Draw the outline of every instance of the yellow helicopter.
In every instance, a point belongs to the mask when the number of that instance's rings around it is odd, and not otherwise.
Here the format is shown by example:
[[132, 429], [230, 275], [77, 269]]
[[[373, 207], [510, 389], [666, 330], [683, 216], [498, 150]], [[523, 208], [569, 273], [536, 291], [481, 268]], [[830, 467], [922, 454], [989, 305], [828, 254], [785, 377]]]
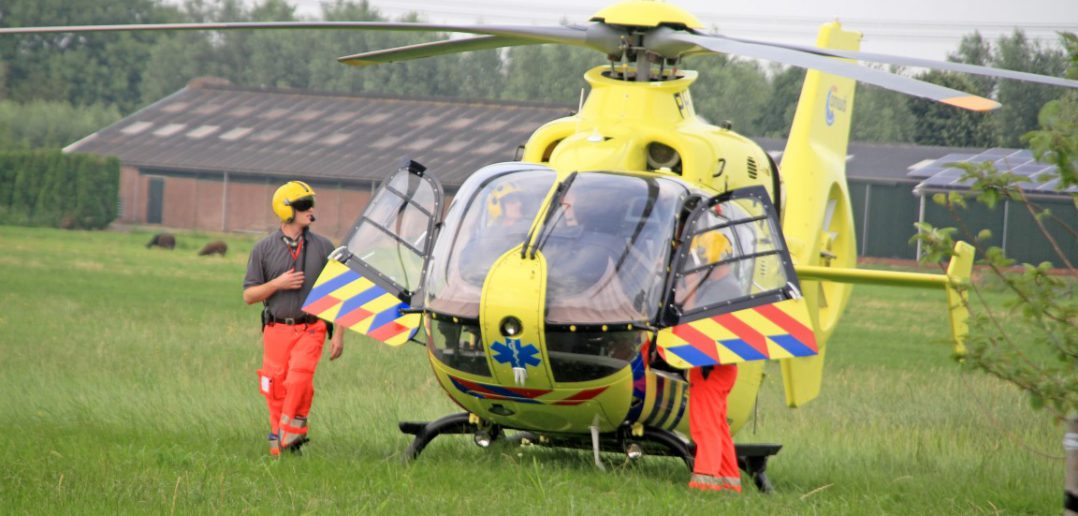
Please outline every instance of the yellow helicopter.
[[[344, 56], [340, 62], [362, 66], [468, 51], [532, 44], [568, 44], [598, 50], [609, 61], [584, 74], [591, 91], [576, 114], [543, 125], [527, 140], [521, 160], [490, 165], [474, 173], [458, 190], [447, 209], [436, 172], [408, 159], [384, 181], [318, 280], [304, 310], [395, 347], [414, 340], [424, 345], [438, 383], [463, 411], [429, 423], [400, 423], [400, 430], [416, 435], [405, 456], [415, 459], [432, 439], [443, 434], [470, 434], [484, 447], [510, 430], [533, 444], [590, 448], [602, 468], [601, 450], [678, 456], [691, 466], [694, 452], [688, 438], [687, 369], [738, 363], [737, 382], [729, 398], [728, 419], [735, 434], [750, 417], [768, 360], [779, 361], [788, 406], [800, 407], [820, 392], [826, 347], [856, 282], [935, 288], [945, 292], [956, 353], [961, 353], [967, 315], [962, 300], [973, 262], [973, 247], [960, 242], [945, 275], [860, 270], [844, 169], [857, 80], [976, 111], [998, 108], [996, 101], [856, 64], [856, 60], [973, 73], [1074, 88], [1078, 82], [1008, 70], [859, 52], [860, 35], [831, 22], [821, 27], [815, 47], [767, 43], [706, 33], [694, 15], [668, 3], [632, 0], [598, 11], [587, 24], [554, 27], [459, 25], [394, 22], [294, 22], [128, 25], [0, 29], [0, 33], [287, 28], [342, 28], [470, 33], [477, 36]], [[780, 168], [760, 146], [727, 128], [710, 125], [695, 114], [689, 88], [698, 75], [679, 66], [685, 57], [722, 52], [809, 68]], [[739, 462], [761, 490], [770, 490], [765, 463], [780, 445], [738, 445]]]

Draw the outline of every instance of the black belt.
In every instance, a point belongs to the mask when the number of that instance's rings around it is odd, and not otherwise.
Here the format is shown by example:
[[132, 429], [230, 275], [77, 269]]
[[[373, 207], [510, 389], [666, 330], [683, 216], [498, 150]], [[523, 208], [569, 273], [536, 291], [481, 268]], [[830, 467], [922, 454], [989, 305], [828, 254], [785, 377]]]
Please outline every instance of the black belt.
[[268, 323], [276, 323], [288, 325], [313, 324], [319, 320], [317, 317], [309, 314], [305, 314], [297, 317], [281, 318], [269, 315], [268, 319]]

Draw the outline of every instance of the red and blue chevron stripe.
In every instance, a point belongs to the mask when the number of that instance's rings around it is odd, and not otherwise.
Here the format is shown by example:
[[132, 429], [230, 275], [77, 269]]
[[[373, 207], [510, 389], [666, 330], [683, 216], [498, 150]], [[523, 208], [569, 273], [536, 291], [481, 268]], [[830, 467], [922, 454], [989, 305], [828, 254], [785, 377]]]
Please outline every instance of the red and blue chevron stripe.
[[818, 354], [818, 348], [803, 299], [796, 299], [746, 309], [731, 313], [720, 314], [661, 330], [658, 339], [660, 353], [672, 366], [687, 368], [719, 364], [728, 364], [748, 361], [805, 357]]
[[304, 305], [302, 310], [390, 345], [400, 345], [412, 338], [418, 330], [421, 314], [403, 314], [401, 310], [408, 307], [392, 294], [346, 266], [336, 261], [329, 261], [316, 282]]

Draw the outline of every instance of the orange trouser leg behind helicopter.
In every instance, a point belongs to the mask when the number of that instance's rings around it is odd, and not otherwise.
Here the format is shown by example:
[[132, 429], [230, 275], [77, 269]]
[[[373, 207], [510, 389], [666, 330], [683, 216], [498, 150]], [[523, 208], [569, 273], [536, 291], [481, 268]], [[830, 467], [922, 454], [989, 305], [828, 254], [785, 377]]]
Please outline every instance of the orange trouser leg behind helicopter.
[[[297, 447], [306, 441], [307, 419], [314, 394], [313, 377], [322, 353], [327, 328], [323, 320], [309, 324], [288, 325], [280, 323], [271, 323], [264, 327], [264, 344], [263, 365], [259, 373], [263, 395], [266, 397], [271, 425], [271, 454], [277, 454], [277, 445], [282, 448]], [[273, 436], [277, 437], [277, 442], [273, 443]]]
[[713, 366], [707, 375], [699, 368], [690, 369], [689, 392], [690, 432], [696, 447], [693, 474], [689, 483], [690, 487], [702, 490], [724, 490], [741, 491], [740, 477], [735, 449], [727, 420], [727, 398], [737, 378], [737, 368], [734, 364]]

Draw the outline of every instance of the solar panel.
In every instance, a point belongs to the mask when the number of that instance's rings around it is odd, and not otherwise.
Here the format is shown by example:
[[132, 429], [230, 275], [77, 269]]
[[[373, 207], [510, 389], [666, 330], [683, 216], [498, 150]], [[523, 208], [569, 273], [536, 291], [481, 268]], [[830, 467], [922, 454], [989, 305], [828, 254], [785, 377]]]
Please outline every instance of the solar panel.
[[994, 165], [997, 170], [1002, 171], [1007, 171], [1015, 169], [1017, 167], [1030, 163], [1032, 160], [1026, 160], [1014, 159], [1010, 157], [1004, 157], [995, 161]]
[[1018, 160], [1032, 161], [1034, 158], [1032, 151], [1022, 149], [1016, 152], [1010, 156], [1011, 159]]
[[997, 148], [991, 148], [977, 155], [980, 156], [997, 158], [1009, 155], [1015, 152], [1015, 149]]
[[1017, 175], [1027, 177], [1032, 177], [1050, 169], [1054, 169], [1056, 167], [1036, 162], [1021, 165], [1012, 169], [1011, 172]]
[[958, 178], [965, 174], [966, 170], [951, 167], [945, 169], [934, 175], [937, 177], [948, 177], [954, 179]]
[[930, 177], [942, 171], [944, 169], [937, 165], [933, 164], [918, 169], [912, 170], [907, 173], [907, 176], [912, 177], [925, 178]]
[[964, 153], [950, 153], [936, 160], [937, 161], [933, 164], [937, 164], [941, 166], [945, 166], [949, 163], [956, 162], [962, 162], [967, 161], [974, 156], [974, 154]]
[[985, 153], [983, 153], [972, 157], [968, 159], [968, 162], [974, 163], [978, 163], [993, 162], [997, 160], [999, 156], [988, 155]]
[[952, 177], [944, 177], [940, 175], [936, 175], [927, 179], [921, 183], [922, 185], [938, 187], [944, 187], [952, 185], [955, 182], [956, 178]]
[[[1058, 170], [1055, 165], [1037, 162], [1030, 150], [1018, 149], [993, 148], [978, 154], [958, 153], [951, 153], [933, 161], [926, 161], [924, 165], [915, 170], [911, 170], [907, 175], [912, 177], [925, 178], [918, 187], [922, 186], [931, 188], [952, 190], [969, 188], [973, 183], [972, 179], [960, 180], [966, 171], [947, 164], [960, 163], [992, 163], [1000, 172], [1010, 172], [1024, 178], [1017, 186], [1025, 191], [1035, 191], [1039, 193], [1056, 193], [1055, 187], [1058, 183]], [[1078, 192], [1078, 187], [1069, 187], [1067, 193]]]
[[1035, 190], [1040, 191], [1055, 191], [1060, 179], [1056, 178], [1049, 181], [1042, 183], [1038, 183]]

